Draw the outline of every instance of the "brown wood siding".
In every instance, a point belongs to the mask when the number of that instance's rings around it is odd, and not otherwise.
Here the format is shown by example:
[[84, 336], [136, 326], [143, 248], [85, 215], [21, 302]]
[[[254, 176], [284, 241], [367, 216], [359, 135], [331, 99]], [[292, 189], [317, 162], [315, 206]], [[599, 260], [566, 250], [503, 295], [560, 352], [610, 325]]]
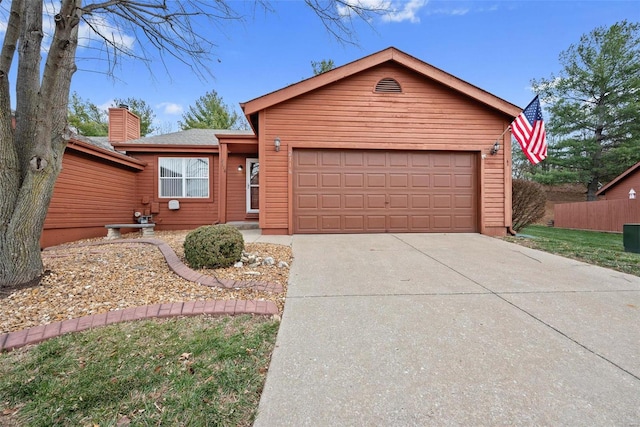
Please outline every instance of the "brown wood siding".
[[[233, 155], [229, 155], [228, 159], [227, 178], [227, 221], [243, 221], [247, 218], [246, 207], [246, 172], [246, 156]], [[242, 165], [243, 171], [238, 171], [238, 165]]]
[[559, 228], [565, 228], [602, 231], [622, 232], [624, 223], [640, 223], [640, 199], [630, 200], [628, 199], [620, 199], [560, 204], [554, 205], [554, 225]]
[[[436, 83], [398, 65], [386, 63], [282, 103], [263, 111], [265, 124], [263, 135], [266, 164], [261, 181], [265, 197], [261, 222], [263, 228], [289, 228], [289, 158], [294, 148], [338, 148], [466, 151], [487, 154], [483, 170], [486, 175], [482, 181], [487, 187], [480, 190], [485, 197], [480, 203], [485, 209], [481, 216], [484, 221], [480, 228], [510, 225], [510, 218], [506, 219], [505, 194], [506, 161], [503, 148], [496, 156], [488, 155], [490, 147], [509, 124], [508, 118], [440, 84]], [[394, 78], [402, 86], [403, 94], [384, 94], [374, 93], [375, 84], [384, 77]], [[276, 136], [281, 140], [281, 152], [275, 152], [272, 143]]]
[[52, 199], [44, 225], [41, 246], [46, 247], [83, 238], [106, 236], [105, 224], [114, 223], [132, 223], [136, 201], [135, 190], [137, 172], [91, 155], [67, 149], [63, 158], [62, 171], [56, 182]]
[[109, 108], [109, 142], [123, 142], [140, 138], [140, 119], [128, 110], [124, 108]]
[[636, 170], [631, 174], [624, 178], [619, 182], [606, 191], [605, 196], [606, 200], [623, 199], [629, 199], [629, 190], [634, 189], [637, 198], [640, 198], [640, 170]]
[[[216, 223], [218, 219], [218, 174], [219, 164], [217, 155], [212, 155], [185, 153], [173, 153], [160, 154], [134, 153], [134, 157], [147, 163], [145, 170], [139, 174], [136, 186], [136, 208], [144, 213], [151, 213], [158, 230], [170, 230], [191, 229], [203, 225]], [[210, 178], [209, 187], [210, 197], [206, 199], [177, 198], [180, 204], [180, 210], [168, 210], [168, 202], [172, 198], [159, 198], [159, 192], [158, 157], [205, 157], [209, 159], [210, 168], [209, 173]]]

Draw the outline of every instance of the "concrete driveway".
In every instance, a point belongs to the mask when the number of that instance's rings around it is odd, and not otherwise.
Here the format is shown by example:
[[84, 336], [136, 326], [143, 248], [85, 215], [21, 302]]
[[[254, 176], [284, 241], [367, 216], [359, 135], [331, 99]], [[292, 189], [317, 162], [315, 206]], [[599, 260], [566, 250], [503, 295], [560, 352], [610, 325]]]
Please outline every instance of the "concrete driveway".
[[381, 234], [373, 235], [297, 235], [293, 237], [294, 259], [284, 314], [255, 426], [426, 425], [640, 425], [640, 278], [570, 260], [476, 234]]

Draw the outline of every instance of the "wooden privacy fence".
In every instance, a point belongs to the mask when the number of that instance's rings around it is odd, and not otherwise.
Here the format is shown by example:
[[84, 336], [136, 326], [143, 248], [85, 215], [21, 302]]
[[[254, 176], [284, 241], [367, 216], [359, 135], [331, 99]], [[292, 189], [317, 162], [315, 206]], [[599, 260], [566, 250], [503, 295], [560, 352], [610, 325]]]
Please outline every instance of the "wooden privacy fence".
[[605, 200], [599, 201], [558, 204], [554, 205], [554, 227], [563, 228], [618, 232], [623, 232], [623, 224], [632, 223], [640, 223], [640, 200], [618, 199], [616, 200]]

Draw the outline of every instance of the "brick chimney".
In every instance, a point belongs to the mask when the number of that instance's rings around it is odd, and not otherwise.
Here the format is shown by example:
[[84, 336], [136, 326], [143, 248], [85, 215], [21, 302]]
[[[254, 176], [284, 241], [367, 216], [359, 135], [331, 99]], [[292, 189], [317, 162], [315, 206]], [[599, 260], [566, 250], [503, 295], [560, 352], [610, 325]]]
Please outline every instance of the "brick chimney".
[[129, 111], [128, 106], [121, 105], [117, 107], [109, 108], [109, 125], [108, 140], [112, 143], [119, 143], [140, 138], [140, 118], [136, 115]]

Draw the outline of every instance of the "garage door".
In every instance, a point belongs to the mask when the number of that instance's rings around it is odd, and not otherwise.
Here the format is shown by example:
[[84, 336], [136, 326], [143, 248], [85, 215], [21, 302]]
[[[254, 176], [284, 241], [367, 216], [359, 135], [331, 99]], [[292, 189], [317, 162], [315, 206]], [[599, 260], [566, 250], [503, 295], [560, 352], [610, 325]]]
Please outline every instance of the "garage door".
[[293, 216], [295, 233], [367, 233], [390, 232], [477, 232], [477, 195], [475, 154], [471, 153], [449, 152], [358, 150], [312, 150], [300, 149], [293, 152]]

